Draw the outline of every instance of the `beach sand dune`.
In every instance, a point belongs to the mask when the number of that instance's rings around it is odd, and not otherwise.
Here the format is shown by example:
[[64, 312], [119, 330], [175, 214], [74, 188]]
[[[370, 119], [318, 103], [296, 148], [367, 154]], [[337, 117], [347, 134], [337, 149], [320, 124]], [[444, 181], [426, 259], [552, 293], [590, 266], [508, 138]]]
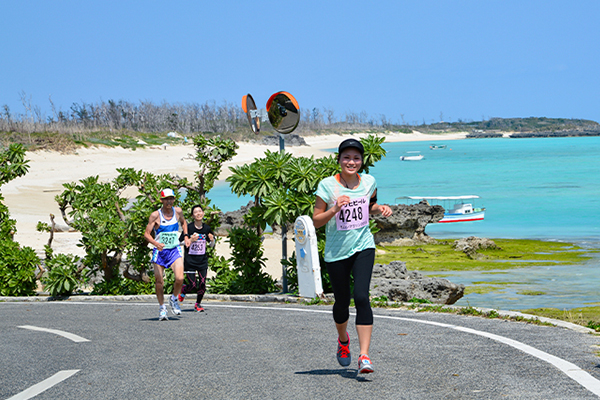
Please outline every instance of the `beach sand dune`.
[[[190, 145], [182, 145], [131, 150], [120, 148], [80, 148], [73, 154], [45, 151], [28, 152], [26, 156], [29, 161], [30, 168], [27, 174], [8, 183], [1, 188], [12, 219], [17, 220], [17, 233], [14, 239], [22, 245], [32, 247], [39, 255], [43, 255], [44, 245], [48, 243], [49, 234], [35, 231], [38, 221], [50, 223], [50, 214], [55, 214], [55, 223], [64, 225], [55, 197], [62, 192], [64, 183], [75, 182], [90, 176], [99, 176], [100, 180], [107, 181], [118, 175], [117, 168], [128, 167], [157, 174], [172, 173], [192, 180], [194, 171], [198, 169], [197, 162], [193, 159], [194, 147]], [[286, 148], [286, 151], [296, 156], [313, 156], [318, 157], [330, 154], [327, 150], [336, 148], [340, 142], [351, 136], [331, 135], [304, 136], [308, 146]], [[256, 158], [262, 157], [266, 150], [278, 151], [280, 147], [245, 143], [238, 143], [239, 147], [237, 157], [224, 165], [219, 179], [225, 179], [230, 173], [228, 167], [250, 163]], [[266, 271], [276, 278], [280, 278], [282, 273], [280, 261], [282, 254], [281, 238], [266, 237], [265, 242], [265, 256], [268, 260]], [[458, 133], [429, 135], [415, 132], [411, 134], [393, 133], [385, 134], [387, 142], [412, 141], [428, 141], [462, 139], [466, 138], [467, 133]], [[81, 234], [76, 232], [55, 233], [52, 246], [56, 253], [68, 253], [84, 256], [82, 249], [76, 246]], [[226, 241], [222, 240], [218, 249], [219, 253], [228, 257], [230, 252]], [[294, 242], [288, 238], [288, 257], [294, 249]], [[356, 134], [351, 137], [362, 138], [368, 134]]]

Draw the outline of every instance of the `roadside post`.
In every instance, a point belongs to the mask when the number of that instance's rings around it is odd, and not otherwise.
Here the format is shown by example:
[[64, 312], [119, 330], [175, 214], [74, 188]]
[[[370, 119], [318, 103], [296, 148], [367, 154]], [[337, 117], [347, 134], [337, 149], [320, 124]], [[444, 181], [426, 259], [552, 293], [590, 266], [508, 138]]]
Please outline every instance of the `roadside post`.
[[298, 287], [300, 296], [309, 298], [320, 297], [323, 293], [321, 277], [321, 272], [318, 253], [317, 238], [315, 229], [311, 217], [303, 215], [296, 219], [294, 227], [296, 256], [297, 262]]

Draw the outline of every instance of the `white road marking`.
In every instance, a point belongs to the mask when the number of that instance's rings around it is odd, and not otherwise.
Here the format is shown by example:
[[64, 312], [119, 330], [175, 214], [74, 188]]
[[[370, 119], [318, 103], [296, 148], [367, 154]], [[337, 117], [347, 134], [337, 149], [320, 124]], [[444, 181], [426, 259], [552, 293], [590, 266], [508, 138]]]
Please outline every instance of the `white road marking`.
[[436, 322], [419, 320], [401, 317], [383, 316], [373, 316], [377, 318], [400, 320], [427, 324], [444, 327], [488, 338], [510, 346], [516, 349], [533, 356], [552, 365], [564, 373], [569, 377], [587, 389], [594, 394], [600, 397], [600, 381], [574, 364], [528, 345], [512, 339], [498, 335], [486, 332], [464, 327]]
[[71, 340], [75, 342], [88, 342], [89, 340], [77, 335], [67, 332], [59, 330], [53, 329], [43, 328], [34, 326], [26, 325], [18, 326], [18, 328], [29, 329], [29, 330], [40, 331], [51, 333], [64, 337]]
[[[523, 343], [509, 338], [494, 334], [469, 328], [448, 324], [431, 321], [399, 317], [374, 315], [374, 318], [398, 320], [427, 324], [456, 330], [488, 338], [510, 346], [516, 349], [533, 356], [552, 365], [594, 394], [600, 397], [600, 381], [595, 378], [591, 375], [572, 363]], [[211, 304], [211, 306], [235, 308], [257, 308], [270, 310], [275, 309], [288, 311], [292, 310], [301, 312], [330, 313], [331, 311], [276, 307], [261, 307], [243, 306], [215, 305]]]
[[55, 385], [67, 379], [81, 370], [65, 370], [57, 373], [43, 381], [39, 383], [34, 385], [27, 389], [6, 400], [25, 400], [30, 399], [34, 397]]

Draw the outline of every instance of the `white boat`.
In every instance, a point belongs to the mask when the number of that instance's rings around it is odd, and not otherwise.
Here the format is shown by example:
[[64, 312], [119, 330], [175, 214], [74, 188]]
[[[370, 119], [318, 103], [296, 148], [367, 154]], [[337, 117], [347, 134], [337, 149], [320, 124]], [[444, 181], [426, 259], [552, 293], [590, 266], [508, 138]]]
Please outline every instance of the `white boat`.
[[418, 161], [423, 159], [425, 157], [418, 151], [411, 151], [407, 152], [407, 154], [412, 153], [418, 153], [414, 155], [400, 156], [400, 160], [405, 161]]
[[429, 204], [434, 205], [438, 204], [443, 206], [445, 210], [443, 219], [437, 222], [441, 223], [464, 222], [483, 220], [485, 216], [485, 208], [479, 208], [473, 207], [473, 199], [478, 199], [481, 197], [474, 195], [464, 195], [462, 196], [432, 196], [428, 197], [416, 196], [403, 196], [395, 198], [398, 205], [399, 200], [416, 202], [417, 201], [426, 200]]

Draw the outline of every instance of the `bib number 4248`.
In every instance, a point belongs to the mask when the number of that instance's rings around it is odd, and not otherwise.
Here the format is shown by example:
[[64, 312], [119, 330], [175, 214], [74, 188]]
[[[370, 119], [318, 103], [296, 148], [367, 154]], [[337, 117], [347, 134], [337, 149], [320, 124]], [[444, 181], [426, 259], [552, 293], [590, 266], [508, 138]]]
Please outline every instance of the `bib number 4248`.
[[339, 215], [339, 220], [344, 223], [350, 223], [354, 221], [362, 220], [363, 218], [363, 212], [362, 208], [358, 208], [344, 209], [340, 210]]
[[342, 231], [362, 228], [368, 224], [369, 218], [369, 213], [368, 209], [369, 201], [368, 197], [364, 195], [364, 197], [353, 199], [338, 212], [336, 216], [336, 226], [338, 231]]

